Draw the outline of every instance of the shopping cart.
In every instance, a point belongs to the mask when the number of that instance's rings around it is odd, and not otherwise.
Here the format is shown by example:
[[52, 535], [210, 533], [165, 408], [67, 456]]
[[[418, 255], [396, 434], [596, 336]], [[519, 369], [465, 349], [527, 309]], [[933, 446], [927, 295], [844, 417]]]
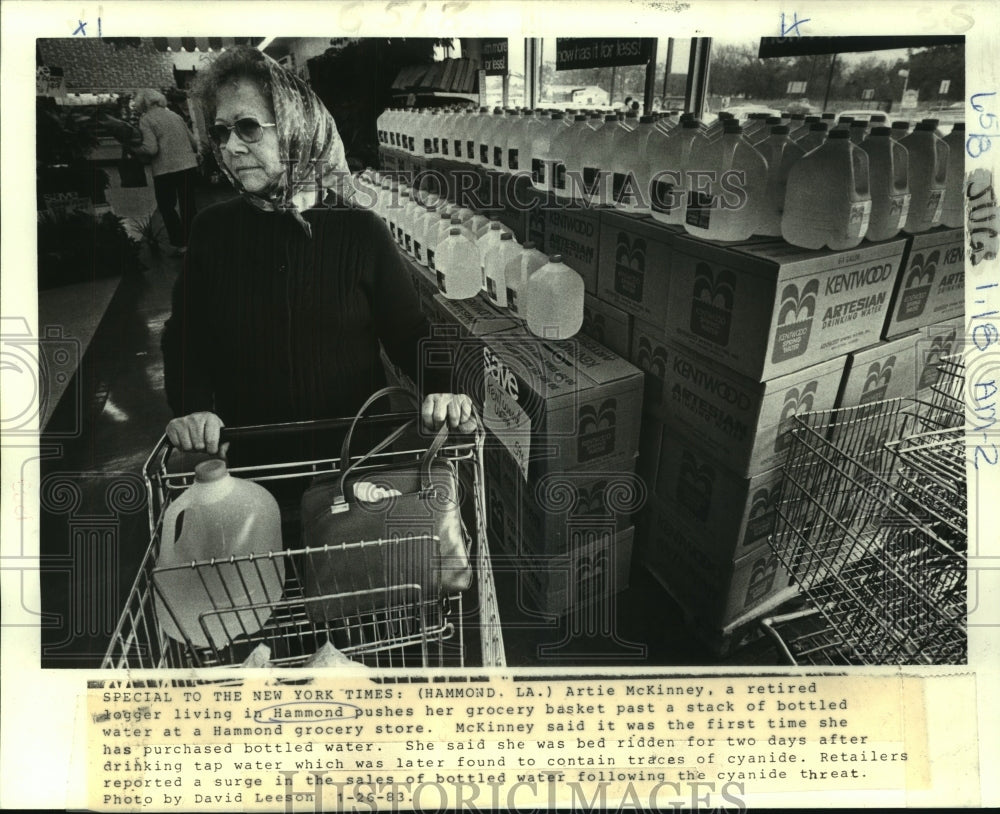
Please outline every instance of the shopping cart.
[[933, 394], [927, 400], [895, 399], [794, 417], [774, 531], [769, 543], [801, 591], [798, 607], [761, 621], [783, 657], [793, 664], [957, 664], [966, 661], [966, 567], [967, 553], [965, 451], [960, 394], [963, 375], [960, 359], [944, 360]]
[[[481, 666], [504, 666], [505, 658], [487, 539], [483, 470], [483, 433], [481, 429], [471, 435], [449, 440], [437, 455], [456, 467], [462, 487], [462, 516], [475, 574], [472, 587], [463, 594], [440, 596], [415, 579], [382, 585], [375, 568], [370, 586], [324, 584], [325, 594], [310, 597], [306, 577], [322, 557], [328, 574], [336, 575], [336, 557], [405, 561], [423, 557], [429, 562], [437, 540], [430, 536], [372, 540], [312, 548], [293, 547], [300, 541], [300, 495], [318, 474], [340, 471], [338, 458], [231, 467], [231, 474], [266, 485], [278, 498], [285, 550], [266, 556], [246, 556], [196, 562], [181, 567], [192, 569], [210, 597], [218, 596], [221, 583], [225, 599], [198, 617], [204, 639], [183, 634], [183, 641], [167, 636], [156, 614], [169, 606], [159, 587], [164, 569], [156, 569], [164, 511], [194, 480], [194, 471], [173, 472], [175, 451], [166, 437], [161, 438], [145, 464], [151, 540], [102, 664], [106, 668], [157, 668], [251, 666], [292, 667], [314, 664], [316, 653], [330, 651], [368, 668], [462, 666], [478, 640]], [[223, 429], [223, 441], [272, 440], [287, 434], [347, 429], [355, 418]], [[427, 449], [386, 450], [371, 456], [356, 471], [419, 460]], [[360, 419], [358, 428], [398, 425], [413, 417], [411, 413], [389, 413]], [[281, 596], [271, 601], [252, 601], [261, 592], [254, 587], [270, 583], [282, 584]], [[329, 613], [331, 607], [343, 607], [343, 613]]]

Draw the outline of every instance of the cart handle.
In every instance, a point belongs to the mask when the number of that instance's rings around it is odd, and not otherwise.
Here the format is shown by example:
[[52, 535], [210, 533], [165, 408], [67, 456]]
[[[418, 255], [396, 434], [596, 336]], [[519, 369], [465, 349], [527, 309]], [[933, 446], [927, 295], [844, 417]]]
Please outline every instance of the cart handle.
[[[223, 426], [220, 432], [220, 442], [251, 438], [279, 436], [311, 431], [333, 429], [350, 429], [357, 416], [340, 418], [322, 419], [307, 421], [231, 427]], [[397, 424], [413, 418], [412, 412], [395, 412], [368, 416], [364, 418], [364, 423], [377, 424]]]

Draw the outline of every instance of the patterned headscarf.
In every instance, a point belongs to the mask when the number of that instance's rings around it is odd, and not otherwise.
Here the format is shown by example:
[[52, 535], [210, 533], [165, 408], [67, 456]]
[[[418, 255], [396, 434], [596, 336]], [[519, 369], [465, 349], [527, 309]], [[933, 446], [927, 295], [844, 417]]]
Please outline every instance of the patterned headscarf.
[[307, 83], [266, 55], [261, 54], [268, 71], [280, 155], [286, 160], [284, 177], [276, 189], [260, 194], [248, 192], [226, 166], [220, 147], [213, 142], [212, 147], [218, 165], [242, 197], [258, 209], [271, 212], [287, 212], [299, 222], [311, 238], [311, 228], [302, 216], [300, 210], [323, 204], [319, 190], [325, 195], [330, 192], [344, 200], [351, 198], [352, 189], [347, 181], [349, 171], [344, 148], [333, 117]]

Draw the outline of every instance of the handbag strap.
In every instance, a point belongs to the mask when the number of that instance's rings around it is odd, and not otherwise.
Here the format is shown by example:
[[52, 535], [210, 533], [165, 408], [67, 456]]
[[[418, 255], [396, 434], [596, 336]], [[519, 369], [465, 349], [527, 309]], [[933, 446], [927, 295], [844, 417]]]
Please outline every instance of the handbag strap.
[[[363, 456], [344, 469], [338, 482], [333, 496], [332, 507], [334, 511], [341, 511], [346, 510], [347, 506], [345, 495], [347, 478], [355, 469], [393, 443], [415, 424], [415, 418], [395, 430]], [[421, 459], [420, 469], [421, 473], [421, 491], [428, 491], [431, 486], [431, 465], [443, 446], [449, 434], [449, 429], [446, 422], [439, 429]]]
[[358, 423], [363, 417], [368, 408], [381, 399], [393, 395], [400, 395], [409, 399], [416, 410], [417, 402], [413, 393], [405, 388], [397, 386], [387, 386], [373, 393], [358, 410], [344, 438], [342, 445], [340, 459], [342, 463], [350, 461], [350, 449], [355, 429]]

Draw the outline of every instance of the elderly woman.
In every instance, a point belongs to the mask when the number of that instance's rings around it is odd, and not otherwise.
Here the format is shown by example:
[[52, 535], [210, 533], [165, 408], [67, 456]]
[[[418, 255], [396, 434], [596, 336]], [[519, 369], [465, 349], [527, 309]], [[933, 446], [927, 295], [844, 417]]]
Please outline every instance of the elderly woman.
[[142, 144], [130, 147], [132, 152], [151, 159], [156, 203], [164, 222], [171, 245], [180, 253], [185, 249], [192, 220], [195, 215], [194, 192], [197, 181], [198, 143], [181, 117], [167, 108], [167, 100], [163, 94], [153, 89], [144, 89], [137, 92], [133, 103], [135, 111], [139, 116], [139, 125], [142, 135]]
[[[472, 429], [472, 404], [468, 396], [448, 394], [450, 375], [419, 370], [419, 341], [430, 333], [401, 257], [383, 222], [375, 213], [346, 203], [332, 191], [346, 173], [344, 149], [332, 117], [305, 83], [254, 48], [227, 49], [199, 78], [199, 94], [215, 156], [240, 197], [202, 210], [194, 223], [184, 268], [175, 288], [172, 314], [165, 327], [163, 343], [167, 397], [177, 417], [167, 427], [167, 436], [179, 449], [217, 452], [222, 424], [247, 425], [301, 421], [351, 415], [385, 382], [379, 346], [428, 393], [422, 404], [423, 425], [431, 430], [445, 423], [464, 432]], [[317, 166], [330, 196], [317, 207]]]

